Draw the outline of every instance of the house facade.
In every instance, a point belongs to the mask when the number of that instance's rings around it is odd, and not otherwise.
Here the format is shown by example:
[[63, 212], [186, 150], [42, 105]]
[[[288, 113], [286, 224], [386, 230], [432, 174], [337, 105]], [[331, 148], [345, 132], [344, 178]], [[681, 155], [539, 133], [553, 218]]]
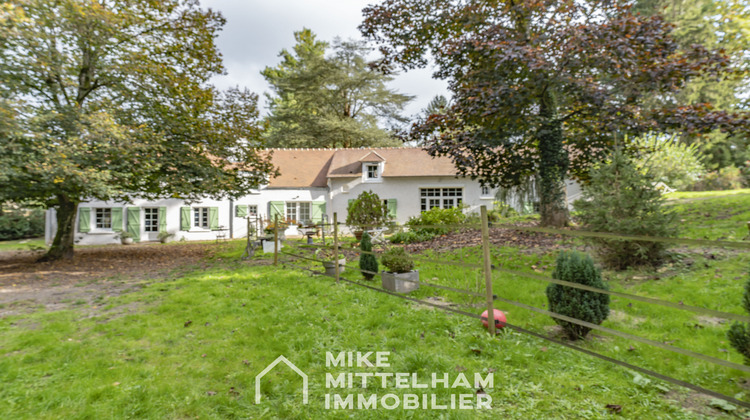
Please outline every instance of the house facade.
[[[256, 221], [273, 220], [277, 215], [280, 220], [311, 221], [332, 220], [334, 211], [340, 222], [345, 221], [349, 202], [365, 191], [372, 191], [386, 201], [391, 215], [397, 223], [405, 223], [409, 218], [435, 207], [446, 208], [465, 205], [468, 212], [477, 211], [481, 205], [492, 206], [496, 191], [468, 178], [457, 176], [457, 172], [450, 159], [430, 157], [424, 150], [416, 148], [363, 148], [359, 149], [271, 149], [273, 162], [281, 173], [258, 190], [237, 200], [214, 200], [208, 199], [190, 202], [172, 198], [152, 201], [135, 199], [131, 203], [92, 201], [80, 204], [76, 221], [76, 243], [82, 245], [107, 244], [119, 243], [121, 232], [127, 232], [137, 241], [157, 241], [161, 232], [172, 234], [172, 240], [212, 240], [218, 236], [238, 238], [247, 236], [249, 224], [257, 226]], [[56, 229], [54, 209], [47, 212], [46, 240], [52, 242]], [[288, 236], [297, 234], [296, 226], [287, 229]]]

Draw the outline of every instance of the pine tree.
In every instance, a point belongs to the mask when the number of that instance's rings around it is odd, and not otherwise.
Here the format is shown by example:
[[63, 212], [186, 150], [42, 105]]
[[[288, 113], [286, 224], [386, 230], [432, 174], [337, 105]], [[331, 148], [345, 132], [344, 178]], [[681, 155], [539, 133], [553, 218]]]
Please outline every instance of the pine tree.
[[[631, 160], [620, 148], [612, 154], [610, 161], [600, 165], [591, 171], [589, 184], [584, 185], [582, 199], [575, 202], [574, 207], [578, 212], [577, 217], [586, 231], [615, 233], [625, 235], [642, 235], [660, 237], [673, 237], [677, 235], [674, 214], [667, 211], [663, 206], [663, 198], [660, 192], [653, 187], [653, 177], [638, 170]], [[624, 269], [631, 266], [656, 265], [660, 264], [665, 256], [666, 243], [658, 242], [595, 238], [590, 241], [597, 247], [597, 254], [606, 266], [617, 269]]]
[[[599, 325], [609, 316], [609, 295], [550, 283], [546, 290], [549, 306], [551, 312]], [[555, 279], [576, 283], [602, 289], [608, 289], [606, 284], [602, 280], [600, 272], [595, 266], [590, 256], [572, 251], [563, 251], [558, 255], [556, 267], [551, 277]], [[572, 341], [585, 338], [591, 328], [554, 318], [555, 322], [561, 326]]]

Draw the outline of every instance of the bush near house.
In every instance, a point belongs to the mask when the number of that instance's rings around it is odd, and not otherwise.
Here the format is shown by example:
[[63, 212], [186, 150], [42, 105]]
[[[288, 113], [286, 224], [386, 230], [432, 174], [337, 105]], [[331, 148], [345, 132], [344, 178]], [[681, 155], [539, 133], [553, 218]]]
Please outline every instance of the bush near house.
[[[641, 235], [657, 237], [676, 237], [678, 232], [675, 214], [664, 207], [664, 197], [653, 187], [653, 178], [647, 173], [641, 172], [623, 151], [617, 150], [612, 154], [611, 161], [599, 165], [592, 170], [589, 184], [584, 186], [582, 199], [575, 202], [574, 207], [578, 212], [577, 216], [584, 230], [627, 235]], [[607, 267], [615, 269], [624, 269], [635, 266], [658, 266], [666, 256], [667, 243], [595, 238], [590, 241], [595, 245], [599, 258]]]
[[380, 226], [384, 226], [390, 219], [387, 205], [383, 201], [377, 194], [370, 191], [364, 191], [348, 205], [346, 223], [350, 228], [358, 230], [363, 230]]
[[40, 209], [32, 210], [18, 210], [4, 211], [0, 216], [0, 240], [13, 240], [40, 237], [44, 235], [45, 224], [44, 215], [44, 211]]
[[360, 250], [364, 252], [360, 253], [359, 266], [365, 279], [371, 280], [378, 271], [379, 265], [375, 255], [371, 254], [373, 248], [372, 247], [371, 237], [368, 232], [365, 231], [360, 242]]
[[455, 207], [446, 209], [434, 208], [422, 213], [417, 217], [411, 217], [406, 223], [412, 232], [418, 235], [443, 235], [458, 230], [458, 225], [462, 223], [467, 219], [461, 207]]
[[[609, 295], [593, 292], [556, 284], [550, 284], [546, 290], [550, 311], [562, 315], [599, 325], [609, 316]], [[558, 256], [555, 269], [552, 274], [552, 278], [602, 289], [608, 289], [606, 285], [602, 280], [600, 271], [595, 265], [590, 256], [573, 251], [563, 251]], [[583, 339], [589, 332], [591, 328], [559, 319], [553, 318], [556, 323], [560, 325], [571, 340]]]
[[692, 185], [690, 189], [694, 191], [705, 191], [728, 190], [741, 189], [743, 185], [745, 178], [741, 170], [734, 166], [729, 166], [706, 174], [700, 178], [697, 182]]

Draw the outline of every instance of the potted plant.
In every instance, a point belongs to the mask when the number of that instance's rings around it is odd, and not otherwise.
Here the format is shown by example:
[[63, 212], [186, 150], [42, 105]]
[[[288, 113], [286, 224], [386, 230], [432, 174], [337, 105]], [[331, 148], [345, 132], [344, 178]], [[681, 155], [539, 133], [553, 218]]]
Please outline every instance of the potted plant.
[[175, 236], [175, 234], [174, 233], [166, 232], [159, 232], [158, 237], [157, 235], [158, 240], [162, 243], [166, 243], [170, 241], [171, 238]]
[[411, 256], [409, 256], [403, 248], [397, 247], [389, 249], [381, 255], [381, 263], [385, 266], [386, 270], [381, 273], [382, 285], [384, 289], [400, 293], [407, 293], [419, 289], [419, 272], [414, 269], [414, 262]]
[[356, 236], [357, 240], [361, 240], [362, 232], [367, 229], [371, 229], [385, 225], [390, 218], [387, 205], [381, 200], [379, 196], [371, 191], [364, 191], [354, 200], [349, 204], [347, 214], [346, 223]]
[[316, 259], [321, 260], [322, 263], [325, 270], [325, 275], [334, 277], [336, 264], [338, 261], [339, 269], [339, 274], [343, 273], [345, 269], [346, 260], [344, 255], [340, 252], [335, 256], [333, 249], [329, 248], [318, 248], [315, 253]]
[[134, 241], [133, 235], [126, 231], [122, 231], [116, 238], [116, 239], [120, 239], [121, 243], [124, 245], [132, 244]]

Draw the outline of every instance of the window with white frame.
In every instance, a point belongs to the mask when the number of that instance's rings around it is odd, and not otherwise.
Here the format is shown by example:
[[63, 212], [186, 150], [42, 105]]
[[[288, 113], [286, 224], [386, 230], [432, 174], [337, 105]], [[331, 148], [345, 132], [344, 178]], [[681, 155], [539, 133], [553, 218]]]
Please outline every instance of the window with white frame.
[[209, 229], [209, 207], [197, 207], [193, 209], [193, 227], [207, 229]]
[[159, 230], [158, 212], [158, 208], [144, 208], [144, 232], [158, 232]]
[[95, 208], [95, 225], [96, 229], [107, 230], [112, 230], [111, 217], [111, 208]]
[[288, 221], [293, 221], [299, 223], [303, 223], [311, 220], [311, 202], [286, 202], [286, 217]]
[[489, 186], [482, 186], [481, 189], [481, 196], [485, 197], [490, 196], [491, 196], [491, 190]]
[[258, 215], [258, 206], [256, 205], [248, 205], [248, 216], [255, 217]]
[[463, 192], [463, 188], [420, 188], [421, 206], [421, 211], [424, 212], [436, 207], [443, 209], [451, 208], [459, 206], [462, 204]]
[[367, 179], [378, 179], [379, 177], [379, 165], [375, 164], [367, 164], [366, 167], [367, 175]]

